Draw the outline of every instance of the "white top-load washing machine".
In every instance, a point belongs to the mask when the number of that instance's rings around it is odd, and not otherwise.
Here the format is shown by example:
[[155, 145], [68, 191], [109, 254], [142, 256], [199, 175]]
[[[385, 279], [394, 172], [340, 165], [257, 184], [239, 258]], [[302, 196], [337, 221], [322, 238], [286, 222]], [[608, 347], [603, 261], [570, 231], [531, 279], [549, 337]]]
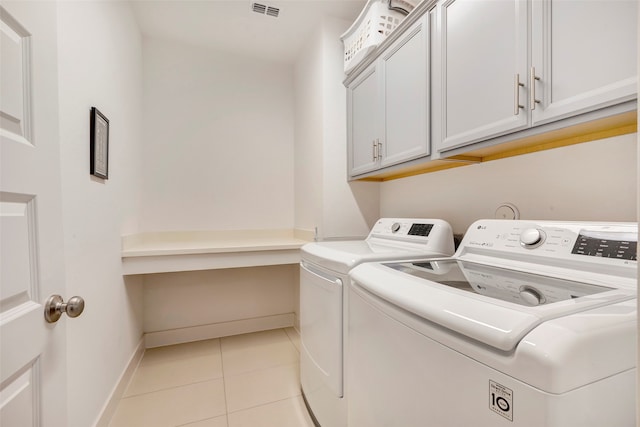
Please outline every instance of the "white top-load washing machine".
[[346, 400], [344, 396], [344, 351], [346, 338], [344, 321], [347, 305], [345, 301], [349, 271], [355, 266], [368, 261], [375, 261], [450, 256], [455, 252], [452, 230], [447, 222], [435, 219], [416, 219], [384, 218], [377, 221], [365, 240], [313, 242], [302, 247], [300, 277], [301, 386], [306, 403], [316, 423], [324, 427], [341, 427], [346, 425]]
[[349, 333], [347, 370], [348, 426], [353, 427], [635, 427], [637, 239], [637, 223], [606, 223], [482, 220], [471, 225], [453, 258], [364, 264], [352, 270], [349, 297]]

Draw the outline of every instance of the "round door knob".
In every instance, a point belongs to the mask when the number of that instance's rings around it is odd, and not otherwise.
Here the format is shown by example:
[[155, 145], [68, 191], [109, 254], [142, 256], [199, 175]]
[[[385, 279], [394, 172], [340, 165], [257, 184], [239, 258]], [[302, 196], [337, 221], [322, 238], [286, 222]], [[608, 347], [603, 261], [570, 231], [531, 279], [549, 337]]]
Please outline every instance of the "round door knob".
[[65, 311], [68, 316], [72, 318], [77, 317], [81, 315], [84, 309], [85, 305], [84, 299], [78, 296], [74, 296], [69, 299], [67, 303]]
[[83, 312], [85, 305], [83, 298], [76, 296], [69, 299], [67, 303], [65, 303], [60, 295], [52, 295], [45, 304], [45, 318], [48, 323], [54, 323], [58, 321], [62, 315], [64, 313], [73, 318], [77, 317]]
[[543, 243], [545, 236], [544, 232], [539, 229], [531, 228], [523, 231], [520, 235], [520, 241], [522, 246], [528, 248], [533, 248], [538, 246]]
[[396, 222], [397, 223], [393, 223], [391, 227], [392, 232], [395, 233], [399, 231], [401, 227], [401, 224]]

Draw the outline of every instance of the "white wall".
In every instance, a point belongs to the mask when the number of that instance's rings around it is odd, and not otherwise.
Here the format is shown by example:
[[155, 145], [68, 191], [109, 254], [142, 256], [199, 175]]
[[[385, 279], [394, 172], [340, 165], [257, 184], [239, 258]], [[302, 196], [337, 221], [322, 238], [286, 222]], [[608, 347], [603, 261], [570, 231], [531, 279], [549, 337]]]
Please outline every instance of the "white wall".
[[[143, 202], [141, 225], [143, 231], [249, 229], [292, 229], [294, 225], [293, 84], [291, 67], [162, 40], [145, 38], [143, 44], [143, 107], [144, 111]], [[254, 319], [249, 323], [268, 326], [271, 316], [293, 313], [297, 275], [291, 266], [268, 267], [144, 276], [144, 333], [156, 333], [154, 341], [175, 342], [173, 330], [181, 328], [185, 331], [177, 340], [211, 331], [225, 330], [225, 323]]]
[[[81, 295], [87, 303], [81, 318], [65, 321], [68, 332], [68, 427], [86, 427], [94, 424], [142, 338], [142, 283], [135, 279], [124, 281], [121, 270], [120, 235], [137, 232], [141, 181], [139, 170], [142, 163], [141, 136], [141, 86], [142, 80], [141, 39], [128, 2], [70, 2], [59, 2], [59, 88], [62, 183], [67, 289], [65, 300], [73, 295]], [[105, 181], [89, 176], [89, 113], [93, 105], [110, 119], [109, 179]]]
[[304, 46], [297, 58], [294, 69], [295, 121], [295, 138], [294, 155], [295, 173], [294, 177], [295, 191], [295, 229], [311, 230], [321, 227], [323, 218], [323, 208], [322, 204], [323, 190], [322, 176], [323, 170], [323, 136], [324, 132], [323, 107], [324, 90], [322, 77], [323, 67], [323, 41], [320, 28]]
[[300, 52], [294, 67], [295, 115], [295, 220], [296, 228], [312, 230], [317, 226], [319, 239], [338, 237], [361, 236], [366, 235], [378, 216], [379, 206], [378, 184], [369, 182], [347, 183], [346, 154], [346, 90], [342, 83], [344, 78], [343, 67], [343, 47], [339, 37], [351, 23], [336, 19], [325, 19]]
[[374, 182], [348, 182], [347, 157], [346, 89], [342, 82], [344, 78], [344, 49], [340, 37], [350, 26], [351, 22], [333, 19], [325, 19], [323, 23], [323, 67], [322, 78], [324, 83], [323, 148], [324, 169], [323, 174], [323, 186], [326, 190], [323, 194], [322, 204], [324, 219], [323, 238], [356, 236], [366, 236], [379, 216], [380, 202], [379, 184]]
[[143, 50], [144, 66], [144, 112], [143, 211], [141, 224], [144, 231], [228, 229], [271, 229], [292, 228], [294, 220], [293, 191], [293, 88], [290, 67], [165, 41], [145, 38]]
[[382, 216], [409, 216], [443, 218], [450, 222], [455, 233], [464, 233], [472, 222], [481, 218], [493, 218], [497, 207], [504, 202], [510, 202], [518, 206], [522, 219], [579, 220], [602, 221], [636, 221], [637, 170], [636, 133], [602, 140], [468, 166], [381, 183], [381, 206]]
[[[280, 315], [291, 315], [294, 311], [294, 288], [297, 284], [298, 265], [278, 265], [252, 268], [242, 268], [145, 275], [144, 321], [145, 332], [150, 333], [166, 331], [179, 328], [193, 328], [190, 335], [202, 333], [210, 325], [219, 325], [231, 322], [263, 318]], [[258, 325], [266, 323], [258, 321]]]

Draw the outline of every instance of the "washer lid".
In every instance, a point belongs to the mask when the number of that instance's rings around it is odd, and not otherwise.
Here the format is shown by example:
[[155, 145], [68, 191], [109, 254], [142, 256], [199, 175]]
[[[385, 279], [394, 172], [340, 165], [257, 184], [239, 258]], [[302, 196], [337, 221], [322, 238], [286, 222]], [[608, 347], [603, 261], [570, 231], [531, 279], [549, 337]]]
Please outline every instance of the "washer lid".
[[545, 321], [617, 302], [635, 298], [635, 291], [576, 282], [473, 263], [444, 259], [438, 261], [377, 264], [366, 264], [356, 267], [351, 274], [352, 279], [363, 289], [401, 308], [432, 322], [488, 345], [504, 351], [512, 351], [524, 336]]
[[493, 266], [458, 260], [446, 259], [444, 260], [424, 260], [387, 263], [383, 265], [401, 272], [446, 286], [495, 299], [529, 307], [551, 304], [566, 300], [570, 300], [612, 290], [613, 286], [605, 286], [551, 277]]

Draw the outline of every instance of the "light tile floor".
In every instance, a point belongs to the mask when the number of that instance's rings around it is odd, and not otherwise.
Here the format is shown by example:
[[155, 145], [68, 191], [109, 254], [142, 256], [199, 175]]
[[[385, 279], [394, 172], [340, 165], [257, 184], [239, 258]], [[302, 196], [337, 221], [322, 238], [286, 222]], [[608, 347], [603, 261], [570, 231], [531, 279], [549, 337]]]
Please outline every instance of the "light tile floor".
[[298, 333], [292, 328], [287, 328], [157, 348], [147, 350], [114, 414], [109, 427], [120, 427], [314, 427], [301, 396], [299, 381], [299, 355], [300, 341]]

